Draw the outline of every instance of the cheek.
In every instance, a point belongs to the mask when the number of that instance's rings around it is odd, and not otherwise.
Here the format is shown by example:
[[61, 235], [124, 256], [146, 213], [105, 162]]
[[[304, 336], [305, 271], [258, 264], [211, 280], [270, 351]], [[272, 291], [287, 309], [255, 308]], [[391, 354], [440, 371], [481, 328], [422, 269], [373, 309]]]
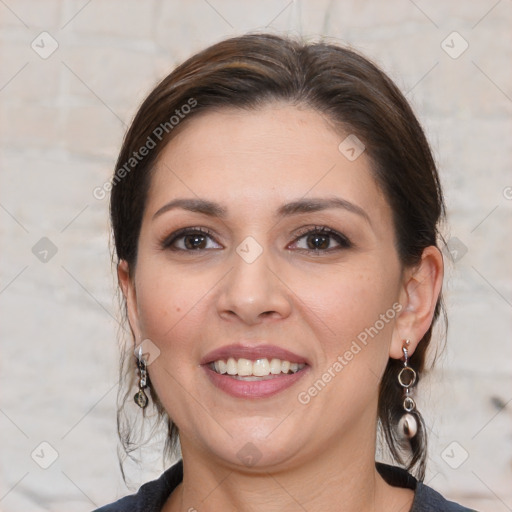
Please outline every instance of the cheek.
[[303, 313], [308, 316], [308, 323], [315, 328], [314, 334], [318, 342], [319, 356], [315, 370], [308, 383], [304, 385], [299, 400], [311, 400], [310, 405], [321, 410], [326, 407], [338, 411], [355, 411], [362, 414], [370, 401], [376, 400], [378, 387], [389, 358], [389, 347], [397, 313], [401, 306], [397, 302], [397, 285], [384, 270], [374, 266], [356, 272], [354, 269], [336, 273], [313, 293], [305, 286], [303, 290], [304, 302], [308, 304]]
[[[324, 352], [332, 355], [357, 338], [364, 341], [366, 333], [371, 330], [372, 338], [377, 336], [386, 337], [392, 328], [396, 312], [392, 307], [397, 298], [397, 274], [388, 267], [387, 271], [383, 266], [375, 262], [364, 264], [360, 261], [358, 265], [335, 266], [330, 268], [327, 275], [317, 274], [313, 276], [302, 273], [294, 278], [294, 291], [304, 305], [302, 313], [310, 318], [309, 323], [318, 327], [317, 338], [322, 341]], [[375, 334], [375, 323], [379, 333]], [[384, 314], [385, 320], [380, 316]]]
[[183, 389], [192, 389], [193, 370], [200, 358], [200, 347], [198, 342], [205, 331], [204, 312], [200, 309], [205, 306], [205, 287], [199, 282], [199, 278], [189, 272], [183, 273], [152, 269], [149, 268], [140, 273], [140, 283], [137, 290], [137, 302], [142, 339], [148, 339], [158, 347], [159, 355], [149, 367], [150, 377], [154, 388], [166, 410], [181, 417], [186, 414], [186, 402], [188, 395]]
[[[155, 264], [142, 269], [139, 275], [139, 283], [137, 287], [137, 305], [139, 313], [139, 323], [143, 339], [149, 339], [159, 348], [161, 358], [158, 366], [164, 369], [162, 378], [169, 381], [169, 373], [184, 384], [191, 378], [190, 369], [196, 365], [204, 352], [203, 341], [211, 334], [212, 306], [211, 296], [219, 277], [203, 272], [188, 271]], [[157, 367], [155, 366], [152, 373], [155, 374]]]
[[165, 342], [166, 338], [172, 333], [183, 320], [190, 316], [194, 316], [194, 308], [201, 300], [205, 293], [205, 280], [191, 272], [169, 271], [169, 268], [164, 268], [160, 265], [146, 265], [137, 276], [137, 304], [141, 329], [146, 337], [154, 337], [156, 341]]

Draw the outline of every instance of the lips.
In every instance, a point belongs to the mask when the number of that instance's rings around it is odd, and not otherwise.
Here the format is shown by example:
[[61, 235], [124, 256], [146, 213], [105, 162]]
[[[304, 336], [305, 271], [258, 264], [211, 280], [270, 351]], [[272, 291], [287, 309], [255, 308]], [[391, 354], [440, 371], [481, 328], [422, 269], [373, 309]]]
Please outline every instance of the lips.
[[[238, 344], [224, 346], [210, 352], [202, 358], [201, 365], [209, 380], [214, 386], [235, 398], [252, 399], [267, 398], [282, 392], [304, 378], [310, 368], [308, 360], [304, 357], [282, 348], [266, 344], [251, 346]], [[284, 366], [277, 368], [277, 361]], [[270, 372], [265, 365], [272, 367]]]

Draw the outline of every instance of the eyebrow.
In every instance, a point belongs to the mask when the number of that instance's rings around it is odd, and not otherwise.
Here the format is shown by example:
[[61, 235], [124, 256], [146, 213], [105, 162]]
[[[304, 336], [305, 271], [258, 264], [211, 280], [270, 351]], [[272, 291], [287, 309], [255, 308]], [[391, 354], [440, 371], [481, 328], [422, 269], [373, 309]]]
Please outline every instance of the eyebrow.
[[[288, 217], [294, 215], [315, 212], [335, 208], [340, 208], [363, 217], [371, 226], [370, 218], [367, 213], [359, 206], [347, 200], [335, 196], [330, 198], [321, 198], [301, 199], [282, 205], [277, 211], [277, 216], [282, 217]], [[153, 219], [172, 209], [181, 208], [189, 211], [223, 219], [227, 217], [228, 213], [227, 209], [215, 202], [203, 199], [187, 198], [179, 198], [171, 201], [163, 206], [153, 215]]]

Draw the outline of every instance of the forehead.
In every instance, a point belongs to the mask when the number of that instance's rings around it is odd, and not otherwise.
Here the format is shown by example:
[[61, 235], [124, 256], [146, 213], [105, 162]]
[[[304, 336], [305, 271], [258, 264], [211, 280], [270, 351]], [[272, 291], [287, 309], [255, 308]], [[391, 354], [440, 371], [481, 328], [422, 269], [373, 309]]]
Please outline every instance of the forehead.
[[347, 153], [340, 150], [340, 145], [350, 134], [338, 132], [323, 115], [313, 110], [286, 105], [269, 105], [264, 108], [252, 111], [228, 109], [203, 113], [190, 120], [161, 153], [153, 176], [146, 207], [148, 215], [152, 215], [164, 203], [178, 197], [201, 197], [225, 204], [228, 209], [248, 209], [254, 214], [268, 210], [270, 206], [309, 196], [336, 195], [359, 205], [371, 216], [389, 218], [389, 206], [373, 176], [369, 157], [363, 152], [356, 160], [347, 158]]

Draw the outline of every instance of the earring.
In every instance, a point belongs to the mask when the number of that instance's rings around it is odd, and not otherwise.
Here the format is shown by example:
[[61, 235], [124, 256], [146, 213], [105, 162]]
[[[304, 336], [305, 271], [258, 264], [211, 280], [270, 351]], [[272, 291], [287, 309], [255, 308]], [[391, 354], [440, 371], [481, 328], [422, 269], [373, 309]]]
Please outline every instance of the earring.
[[406, 339], [402, 348], [404, 355], [404, 366], [400, 371], [398, 375], [398, 381], [400, 386], [404, 388], [403, 408], [405, 412], [398, 423], [399, 430], [406, 438], [411, 439], [417, 434], [418, 426], [415, 416], [411, 413], [415, 410], [416, 406], [415, 402], [411, 396], [411, 389], [417, 381], [417, 375], [414, 369], [409, 366], [408, 348], [411, 340]]
[[139, 407], [143, 409], [147, 406], [148, 402], [148, 398], [144, 391], [147, 386], [147, 366], [146, 361], [143, 357], [142, 350], [142, 346], [140, 346], [138, 351], [137, 360], [137, 365], [139, 376], [139, 382], [138, 384], [139, 388], [138, 392], [134, 396], [134, 401]]

